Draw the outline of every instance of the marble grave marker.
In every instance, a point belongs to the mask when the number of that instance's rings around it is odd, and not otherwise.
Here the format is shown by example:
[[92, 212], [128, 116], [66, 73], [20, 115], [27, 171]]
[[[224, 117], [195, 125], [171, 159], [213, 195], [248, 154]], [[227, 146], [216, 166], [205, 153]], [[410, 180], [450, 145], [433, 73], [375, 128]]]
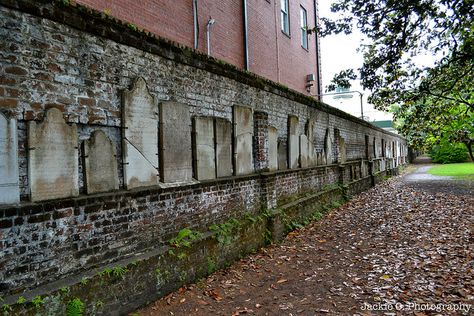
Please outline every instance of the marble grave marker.
[[159, 144], [160, 152], [160, 173], [162, 182], [168, 183], [181, 182], [188, 182], [192, 181], [192, 156], [191, 117], [189, 108], [186, 104], [175, 102], [167, 101], [160, 103], [160, 140]]
[[112, 142], [103, 131], [97, 130], [92, 133], [91, 138], [83, 142], [83, 149], [85, 173], [85, 182], [86, 192], [89, 194], [101, 192], [105, 192], [119, 189], [118, 171], [117, 167], [116, 152], [116, 148]]
[[18, 157], [18, 147], [17, 134], [16, 121], [13, 117], [9, 119], [0, 112], [0, 204], [11, 204], [19, 202], [19, 180]]
[[28, 168], [30, 184], [31, 201], [38, 201], [76, 196], [79, 194], [78, 175], [78, 138], [76, 125], [69, 126], [64, 120], [62, 112], [54, 108], [50, 108], [46, 114], [46, 118], [43, 122], [39, 123], [32, 121], [28, 123], [28, 137], [29, 151]]
[[158, 110], [157, 103], [153, 95], [149, 93], [145, 80], [141, 77], [136, 79], [131, 90], [123, 92], [123, 106], [122, 121], [123, 127], [122, 136], [123, 150], [124, 172], [124, 184], [127, 189], [145, 186], [157, 185], [159, 181], [158, 176]]

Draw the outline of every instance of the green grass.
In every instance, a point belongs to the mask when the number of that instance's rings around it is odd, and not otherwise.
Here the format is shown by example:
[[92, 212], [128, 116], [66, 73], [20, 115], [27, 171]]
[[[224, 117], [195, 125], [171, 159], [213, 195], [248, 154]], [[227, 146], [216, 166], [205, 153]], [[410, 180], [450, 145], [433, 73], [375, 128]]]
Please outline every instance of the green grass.
[[460, 178], [465, 179], [474, 180], [474, 163], [458, 163], [441, 165], [433, 167], [427, 171], [430, 174], [440, 176], [451, 176]]

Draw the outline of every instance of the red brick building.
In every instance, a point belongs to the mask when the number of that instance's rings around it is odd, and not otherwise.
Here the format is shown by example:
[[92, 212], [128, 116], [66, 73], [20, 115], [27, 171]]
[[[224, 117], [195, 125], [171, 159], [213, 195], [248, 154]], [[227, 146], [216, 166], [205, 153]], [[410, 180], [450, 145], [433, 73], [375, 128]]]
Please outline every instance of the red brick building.
[[[196, 49], [202, 52], [208, 52], [208, 28], [210, 55], [287, 86], [303, 93], [307, 93], [308, 75], [313, 74], [316, 81], [312, 81], [311, 94], [320, 94], [318, 43], [315, 34], [307, 34], [304, 25], [311, 29], [315, 26], [317, 11], [317, 0], [145, 0], [75, 0], [77, 2], [88, 6], [134, 24], [160, 36]], [[210, 20], [215, 22], [208, 26]]]

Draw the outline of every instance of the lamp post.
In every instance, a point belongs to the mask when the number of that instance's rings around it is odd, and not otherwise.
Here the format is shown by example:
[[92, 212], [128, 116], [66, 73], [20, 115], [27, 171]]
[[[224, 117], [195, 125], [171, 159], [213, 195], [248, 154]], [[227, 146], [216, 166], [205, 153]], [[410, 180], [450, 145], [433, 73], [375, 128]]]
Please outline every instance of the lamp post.
[[340, 95], [347, 94], [358, 93], [360, 97], [360, 101], [361, 119], [365, 118], [364, 117], [363, 108], [363, 93], [359, 91], [355, 90], [351, 90], [353, 91], [347, 91], [330, 93], [320, 94], [312, 95], [319, 97], [333, 95]]

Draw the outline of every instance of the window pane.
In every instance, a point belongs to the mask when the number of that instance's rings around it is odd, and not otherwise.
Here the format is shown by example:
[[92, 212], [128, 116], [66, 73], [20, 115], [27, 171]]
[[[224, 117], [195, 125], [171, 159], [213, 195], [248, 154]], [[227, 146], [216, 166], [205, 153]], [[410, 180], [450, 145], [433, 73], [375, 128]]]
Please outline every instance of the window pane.
[[288, 0], [281, 0], [281, 26], [282, 30], [284, 33], [289, 34], [289, 13]]
[[302, 7], [300, 7], [300, 18], [301, 38], [301, 44], [303, 48], [307, 49], [308, 47], [308, 43], [307, 24], [307, 14], [306, 10]]

